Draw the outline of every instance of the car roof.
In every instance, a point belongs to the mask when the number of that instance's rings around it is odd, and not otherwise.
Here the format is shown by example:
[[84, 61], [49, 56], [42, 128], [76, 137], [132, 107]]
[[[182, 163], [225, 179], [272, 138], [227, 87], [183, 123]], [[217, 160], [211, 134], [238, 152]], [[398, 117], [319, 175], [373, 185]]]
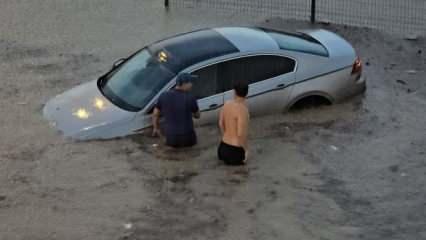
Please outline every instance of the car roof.
[[158, 57], [168, 69], [176, 73], [187, 67], [199, 62], [221, 56], [234, 53], [238, 53], [239, 49], [230, 41], [218, 32], [212, 29], [204, 29], [178, 35], [164, 40], [159, 41], [150, 45], [148, 49], [153, 56], [158, 56]]
[[224, 27], [222, 28], [214, 28], [214, 30], [218, 32], [227, 39], [231, 42], [242, 52], [246, 52], [261, 51], [265, 50], [267, 51], [274, 50], [278, 50], [280, 49], [276, 41], [267, 34], [266, 32], [259, 28], [251, 27]]
[[[313, 38], [294, 33], [281, 32], [259, 27], [222, 27], [220, 28], [211, 28], [198, 30], [182, 34], [153, 43], [148, 48], [153, 56], [163, 56], [162, 60], [168, 69], [176, 73], [194, 64], [217, 57], [238, 53], [246, 53], [260, 51], [269, 51], [290, 50], [303, 52], [303, 46], [299, 48], [287, 48], [272, 34], [280, 34], [289, 36], [306, 41], [315, 42]], [[311, 53], [316, 54], [313, 50]]]

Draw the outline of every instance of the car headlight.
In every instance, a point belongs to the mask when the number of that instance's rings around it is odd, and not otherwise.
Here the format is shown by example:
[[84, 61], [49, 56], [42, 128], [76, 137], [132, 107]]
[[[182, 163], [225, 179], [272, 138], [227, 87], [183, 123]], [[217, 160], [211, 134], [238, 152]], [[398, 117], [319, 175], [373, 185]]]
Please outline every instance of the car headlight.
[[85, 109], [83, 108], [79, 108], [78, 110], [73, 113], [73, 115], [80, 119], [88, 119], [91, 115], [91, 113]]

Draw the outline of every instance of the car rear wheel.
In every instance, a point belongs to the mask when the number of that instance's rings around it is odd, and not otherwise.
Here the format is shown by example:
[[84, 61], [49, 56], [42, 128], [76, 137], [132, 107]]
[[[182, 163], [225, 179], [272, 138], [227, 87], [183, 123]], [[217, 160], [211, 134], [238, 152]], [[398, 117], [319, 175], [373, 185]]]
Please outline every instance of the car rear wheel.
[[299, 111], [305, 109], [315, 108], [321, 106], [327, 106], [332, 104], [330, 100], [325, 97], [317, 95], [310, 95], [312, 96], [307, 96], [297, 101], [290, 107], [290, 111]]

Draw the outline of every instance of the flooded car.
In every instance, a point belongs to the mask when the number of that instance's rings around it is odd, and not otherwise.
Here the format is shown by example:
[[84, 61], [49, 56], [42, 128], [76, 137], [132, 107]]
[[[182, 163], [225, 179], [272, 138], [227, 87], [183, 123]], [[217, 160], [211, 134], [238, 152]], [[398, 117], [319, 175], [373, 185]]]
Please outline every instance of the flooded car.
[[199, 30], [179, 35], [156, 42], [123, 59], [118, 60], [108, 72], [97, 79], [80, 85], [57, 96], [47, 102], [43, 110], [44, 117], [65, 136], [79, 140], [115, 138], [138, 133], [151, 126], [151, 114], [157, 99], [161, 93], [175, 87], [175, 76], [181, 72], [188, 72], [199, 76], [193, 85], [193, 93], [197, 98], [202, 115], [197, 124], [215, 123], [220, 109], [224, 103], [233, 96], [232, 88], [235, 81], [246, 81], [249, 85], [248, 101], [250, 112], [254, 116], [285, 111], [304, 100], [313, 98], [333, 103], [339, 102], [364, 91], [367, 83], [362, 75], [362, 64], [351, 44], [336, 34], [322, 29], [291, 32], [255, 27], [224, 27]]

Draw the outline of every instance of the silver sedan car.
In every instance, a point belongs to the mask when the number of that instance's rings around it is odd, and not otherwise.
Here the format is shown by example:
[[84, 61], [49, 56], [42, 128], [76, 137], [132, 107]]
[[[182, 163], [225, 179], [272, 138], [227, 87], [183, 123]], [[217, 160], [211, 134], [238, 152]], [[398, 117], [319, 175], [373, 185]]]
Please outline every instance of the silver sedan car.
[[224, 102], [233, 97], [232, 89], [234, 81], [246, 81], [249, 85], [248, 104], [252, 116], [282, 112], [307, 99], [314, 99], [331, 103], [336, 103], [365, 90], [366, 83], [362, 73], [362, 64], [351, 44], [334, 33], [324, 30], [306, 30], [293, 33], [257, 27], [226, 27], [200, 30], [179, 35], [156, 42], [138, 51], [127, 58], [118, 60], [109, 71], [98, 79], [82, 84], [55, 97], [46, 104], [43, 110], [44, 117], [65, 136], [79, 140], [116, 138], [141, 132], [151, 125], [151, 113], [160, 94], [174, 87], [176, 75], [181, 72], [193, 73], [199, 76], [193, 87], [193, 93], [197, 98], [202, 115], [197, 124], [215, 123], [218, 117], [218, 113]]

